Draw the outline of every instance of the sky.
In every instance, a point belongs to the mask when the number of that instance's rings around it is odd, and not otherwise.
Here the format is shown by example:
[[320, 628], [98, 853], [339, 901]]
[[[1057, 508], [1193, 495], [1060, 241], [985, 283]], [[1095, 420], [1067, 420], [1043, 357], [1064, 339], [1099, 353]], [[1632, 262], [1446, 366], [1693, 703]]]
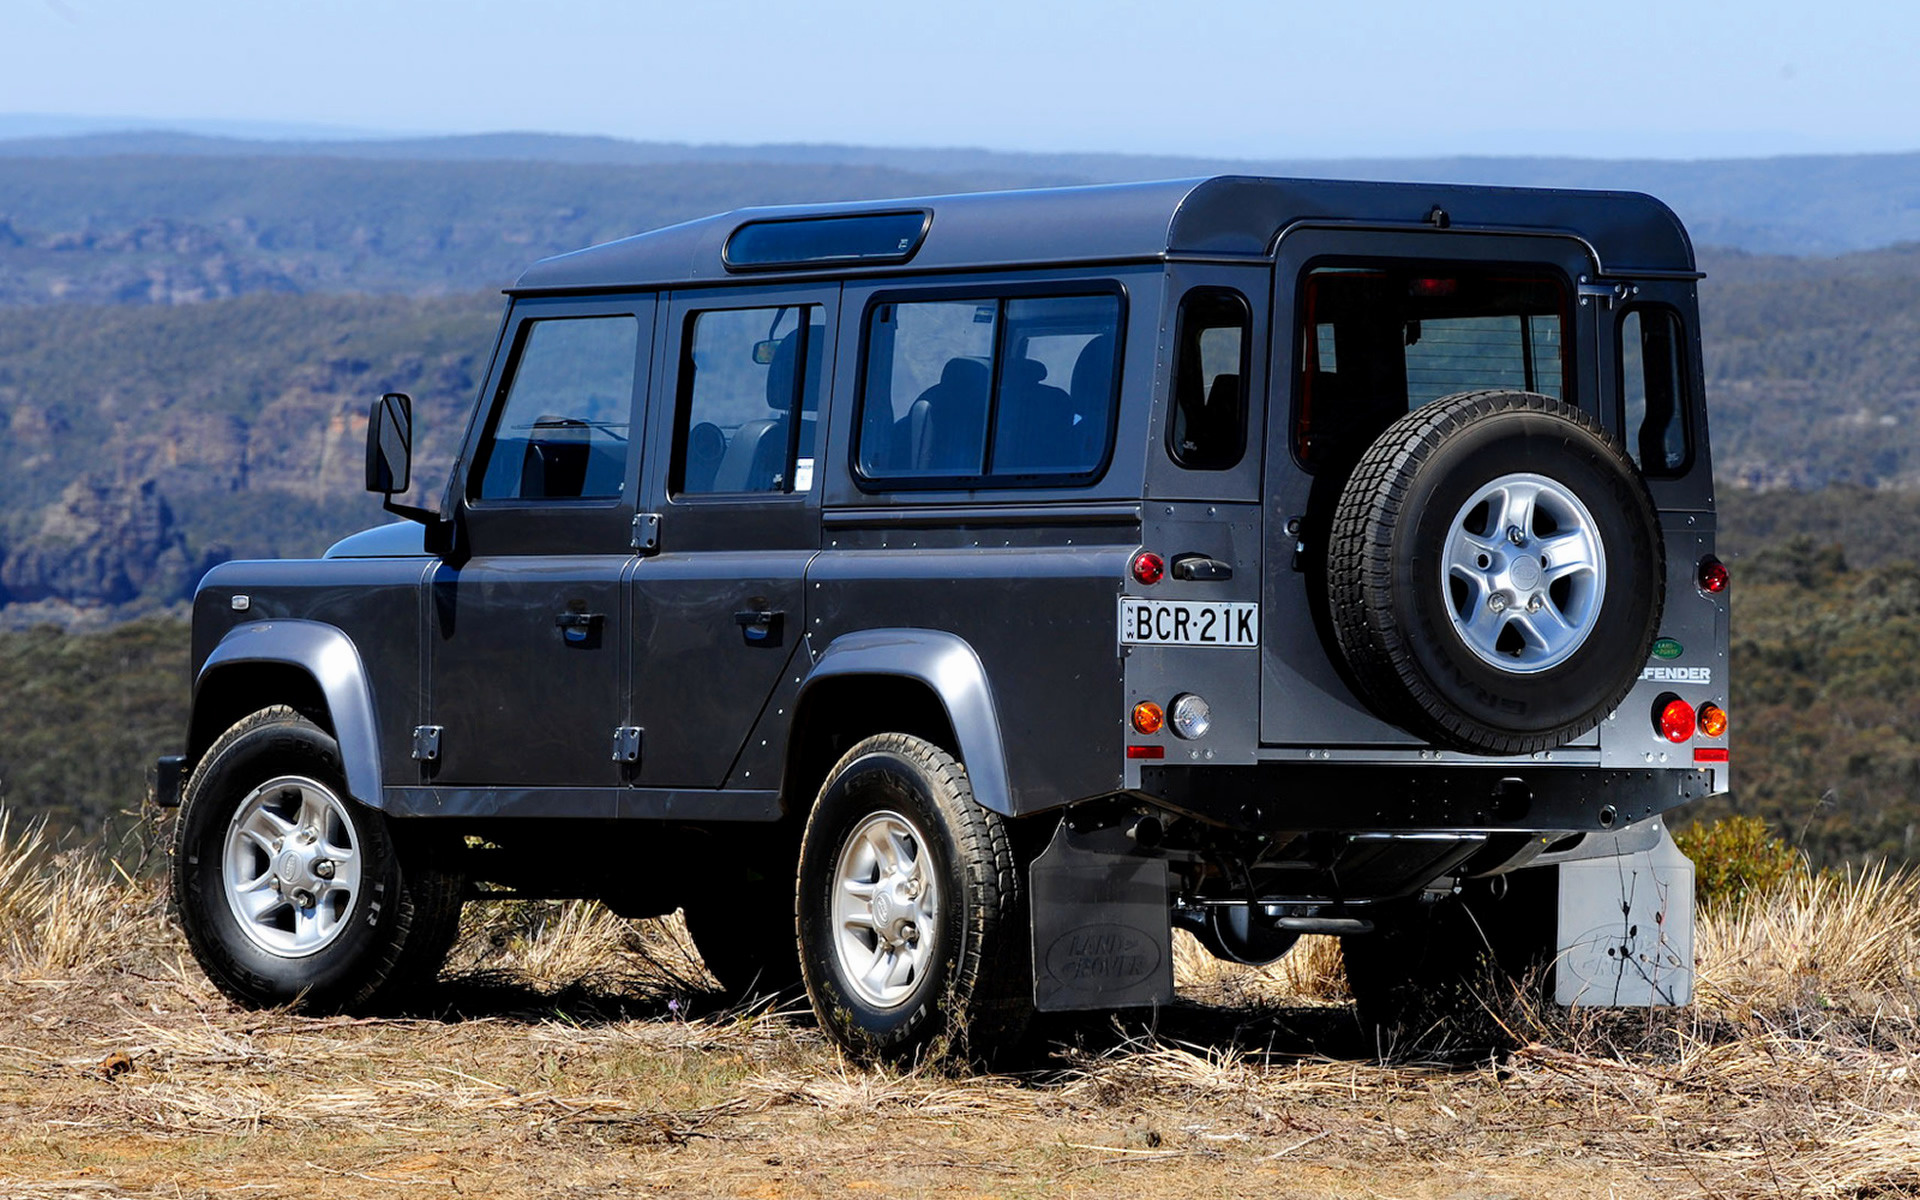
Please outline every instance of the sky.
[[[78, 126], [188, 123], [235, 132], [467, 133], [511, 130], [605, 135], [634, 140], [745, 144], [794, 142], [1280, 158], [1484, 154], [1707, 158], [1798, 153], [1920, 150], [1920, 4], [1913, 0], [1569, 3], [1565, 0], [1161, 0], [953, 0], [939, 5], [900, 0], [464, 0], [0, 0], [0, 118], [30, 114], [85, 118]], [[54, 126], [0, 119], [0, 133]]]

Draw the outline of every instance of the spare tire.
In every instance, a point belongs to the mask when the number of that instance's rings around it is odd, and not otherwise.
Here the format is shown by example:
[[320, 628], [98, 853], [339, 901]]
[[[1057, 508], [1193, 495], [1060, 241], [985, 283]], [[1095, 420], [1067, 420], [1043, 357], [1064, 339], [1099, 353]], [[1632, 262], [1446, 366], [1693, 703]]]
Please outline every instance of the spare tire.
[[1435, 743], [1484, 755], [1528, 753], [1566, 744], [1590, 730], [1621, 702], [1638, 677], [1656, 635], [1664, 596], [1664, 549], [1653, 502], [1634, 463], [1588, 414], [1562, 401], [1525, 391], [1478, 391], [1449, 396], [1414, 409], [1388, 427], [1363, 455], [1340, 494], [1328, 543], [1327, 574], [1330, 620], [1339, 653], [1364, 698], [1384, 717]]

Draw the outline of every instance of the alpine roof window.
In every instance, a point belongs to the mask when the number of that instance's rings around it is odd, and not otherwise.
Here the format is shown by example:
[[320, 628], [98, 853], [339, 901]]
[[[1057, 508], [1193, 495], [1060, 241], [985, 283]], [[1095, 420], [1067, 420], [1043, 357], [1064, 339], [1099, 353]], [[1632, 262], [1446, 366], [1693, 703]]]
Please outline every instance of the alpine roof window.
[[623, 491], [640, 327], [632, 315], [535, 319], [523, 324], [511, 370], [488, 433], [479, 450], [472, 494], [478, 500], [607, 499]]
[[1109, 452], [1118, 382], [1122, 303], [1117, 293], [1091, 295], [965, 298], [880, 302], [869, 310], [857, 457], [860, 478], [897, 486], [987, 487], [1087, 482], [1101, 471]]
[[908, 261], [919, 247], [930, 224], [930, 214], [923, 210], [903, 212], [749, 222], [732, 232], [723, 251], [724, 264], [731, 270], [773, 269], [851, 263], [896, 263]]

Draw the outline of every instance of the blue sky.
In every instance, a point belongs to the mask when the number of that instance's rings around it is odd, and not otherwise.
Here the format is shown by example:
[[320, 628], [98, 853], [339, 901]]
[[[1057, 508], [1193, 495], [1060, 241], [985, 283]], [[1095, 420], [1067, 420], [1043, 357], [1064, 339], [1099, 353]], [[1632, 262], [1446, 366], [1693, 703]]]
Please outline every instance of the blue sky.
[[808, 142], [1277, 157], [1540, 153], [1606, 157], [1724, 157], [1799, 152], [1920, 150], [1920, 4], [1913, 0], [1571, 3], [1488, 0], [1216, 0], [916, 3], [910, 1], [556, 0], [0, 0], [0, 113], [310, 125], [408, 133], [533, 130], [687, 142]]

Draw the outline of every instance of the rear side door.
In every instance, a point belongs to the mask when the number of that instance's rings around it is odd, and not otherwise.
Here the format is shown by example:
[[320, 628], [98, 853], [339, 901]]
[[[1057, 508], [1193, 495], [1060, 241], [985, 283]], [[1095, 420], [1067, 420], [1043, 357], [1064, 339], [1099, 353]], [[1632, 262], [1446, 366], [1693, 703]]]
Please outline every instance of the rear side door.
[[631, 530], [640, 459], [638, 449], [654, 322], [654, 301], [643, 297], [619, 300], [520, 300], [514, 307], [487, 395], [462, 460], [455, 499], [465, 553], [437, 566], [426, 585], [429, 732], [439, 744], [415, 747], [429, 784], [467, 789], [475, 811], [613, 816], [620, 776], [610, 745], [625, 712], [623, 582], [632, 565]]
[[652, 504], [641, 520], [652, 543], [635, 567], [631, 584], [633, 719], [641, 731], [641, 754], [633, 780], [644, 788], [770, 790], [778, 785], [771, 770], [751, 779], [735, 760], [806, 633], [803, 572], [820, 545], [819, 456], [823, 444], [824, 390], [832, 372], [841, 289], [836, 285], [683, 291], [665, 302], [657, 392], [663, 399], [649, 488]]

